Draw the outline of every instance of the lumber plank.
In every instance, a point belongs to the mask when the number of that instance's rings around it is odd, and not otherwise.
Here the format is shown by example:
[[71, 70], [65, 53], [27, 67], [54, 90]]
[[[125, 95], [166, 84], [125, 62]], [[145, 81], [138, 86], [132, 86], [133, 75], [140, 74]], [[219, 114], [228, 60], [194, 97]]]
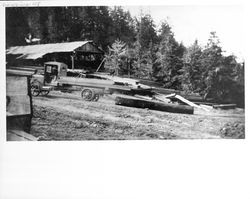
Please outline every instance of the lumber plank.
[[168, 99], [163, 95], [155, 95], [154, 98], [158, 100], [166, 103], [170, 103], [171, 101], [172, 100]]
[[8, 67], [8, 69], [22, 71], [24, 71], [27, 72], [25, 71], [35, 73], [37, 69], [29, 67]]
[[24, 76], [32, 76], [34, 73], [34, 71], [19, 70], [15, 69], [6, 69], [6, 74], [9, 75]]
[[58, 79], [58, 83], [61, 84], [67, 84], [77, 86], [89, 87], [94, 88], [108, 88], [122, 90], [126, 91], [130, 91], [131, 89], [130, 87], [126, 86], [124, 86], [114, 85], [114, 82], [110, 80], [105, 80], [88, 78], [84, 78], [66, 77], [60, 77], [60, 79]]
[[210, 105], [199, 104], [201, 105], [198, 106], [203, 107], [208, 109], [212, 109], [214, 108]]
[[37, 138], [32, 135], [20, 130], [9, 130], [7, 133], [7, 141], [36, 141], [39, 139]]
[[179, 95], [175, 95], [175, 99], [176, 98], [189, 105], [193, 107], [200, 108], [204, 110], [208, 111], [208, 109], [204, 107], [200, 107], [202, 106], [197, 105], [194, 103], [190, 101]]
[[150, 97], [139, 95], [133, 95], [136, 97], [142, 99], [148, 100], [152, 100], [152, 97]]
[[167, 95], [172, 94], [174, 93], [182, 96], [186, 99], [190, 101], [199, 101], [203, 102], [205, 100], [200, 96], [198, 95], [200, 94], [186, 94], [182, 91], [171, 89], [162, 88], [158, 87], [152, 87], [152, 91], [153, 91], [160, 94]]
[[87, 84], [102, 85], [113, 85], [114, 83], [113, 81], [109, 80], [105, 80], [90, 78], [84, 78], [68, 77], [61, 77], [58, 79], [58, 83], [69, 84], [76, 84], [83, 85]]

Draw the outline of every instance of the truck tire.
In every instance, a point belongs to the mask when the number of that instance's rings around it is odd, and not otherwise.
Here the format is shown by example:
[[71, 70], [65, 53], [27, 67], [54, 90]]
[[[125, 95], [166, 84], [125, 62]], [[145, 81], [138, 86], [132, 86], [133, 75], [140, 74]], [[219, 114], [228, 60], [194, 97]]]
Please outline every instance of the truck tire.
[[92, 101], [95, 97], [96, 95], [93, 89], [86, 88], [82, 90], [81, 93], [81, 97], [86, 101]]
[[48, 90], [42, 90], [40, 93], [41, 95], [46, 96], [48, 95], [50, 91]]
[[40, 82], [36, 80], [35, 80], [31, 82], [31, 95], [36, 97], [37, 96], [40, 94], [42, 86], [41, 82]]
[[94, 96], [93, 101], [98, 101], [100, 96], [99, 94], [95, 94], [95, 98]]

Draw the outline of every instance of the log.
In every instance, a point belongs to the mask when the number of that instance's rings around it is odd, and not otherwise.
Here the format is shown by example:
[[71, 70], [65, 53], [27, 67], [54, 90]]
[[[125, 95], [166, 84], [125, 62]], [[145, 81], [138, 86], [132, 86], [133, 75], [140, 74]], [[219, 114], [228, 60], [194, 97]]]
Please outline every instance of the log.
[[178, 113], [193, 114], [194, 112], [194, 108], [189, 106], [183, 105], [177, 105], [164, 103], [152, 101], [141, 99], [136, 98], [128, 96], [117, 96], [115, 100], [115, 104], [125, 106], [139, 108], [145, 108], [167, 112]]
[[78, 86], [94, 88], [103, 88], [119, 90], [126, 91], [131, 91], [131, 88], [127, 86], [124, 86], [114, 85], [114, 82], [110, 80], [105, 80], [90, 78], [85, 78], [67, 77], [60, 77], [57, 82], [60, 85], [65, 84], [73, 86]]
[[236, 104], [221, 104], [219, 105], [213, 105], [213, 108], [218, 109], [216, 108], [225, 109], [232, 109], [236, 108]]
[[36, 72], [34, 71], [18, 70], [10, 69], [6, 69], [6, 75], [10, 75], [21, 76], [31, 76]]
[[134, 95], [134, 97], [147, 100], [152, 100], [152, 97], [150, 97], [139, 95]]
[[29, 67], [8, 67], [8, 69], [15, 70], [20, 70], [18, 71], [22, 70], [20, 71], [26, 71], [35, 73], [37, 69]]
[[154, 95], [154, 98], [158, 100], [166, 103], [170, 103], [171, 101], [171, 100], [166, 98], [165, 95]]

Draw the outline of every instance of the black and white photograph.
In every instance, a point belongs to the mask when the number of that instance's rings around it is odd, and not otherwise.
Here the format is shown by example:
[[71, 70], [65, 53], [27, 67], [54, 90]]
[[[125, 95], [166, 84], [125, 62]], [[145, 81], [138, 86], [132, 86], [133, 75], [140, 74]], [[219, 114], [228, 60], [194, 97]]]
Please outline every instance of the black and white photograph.
[[250, 149], [249, 136], [248, 86], [249, 40], [249, 8], [245, 0], [230, 1], [218, 0], [203, 1], [193, 0], [184, 1], [178, 0], [119, 1], [107, 0], [29, 1], [0, 1], [0, 52], [1, 56], [0, 83], [1, 88], [0, 151], [0, 199], [236, 199], [249, 199], [250, 169], [249, 153]]
[[[243, 42], [239, 34], [237, 40], [232, 39], [241, 27], [236, 24], [232, 30], [232, 23], [240, 19], [241, 15], [240, 7], [224, 6], [61, 6], [57, 7], [6, 7], [6, 90], [7, 140], [35, 140], [40, 141], [73, 140], [120, 140], [177, 139], [245, 139], [244, 82], [244, 53], [240, 46]], [[195, 23], [198, 17], [204, 23]]]

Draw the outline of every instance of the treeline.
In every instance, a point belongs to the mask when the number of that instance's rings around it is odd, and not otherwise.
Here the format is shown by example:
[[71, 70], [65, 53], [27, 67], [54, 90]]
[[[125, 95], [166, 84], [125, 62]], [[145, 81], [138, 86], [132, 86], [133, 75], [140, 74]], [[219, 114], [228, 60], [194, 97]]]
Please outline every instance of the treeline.
[[149, 79], [163, 84], [163, 87], [199, 93], [205, 97], [214, 97], [217, 101], [228, 102], [234, 102], [242, 106], [244, 105], [244, 64], [236, 62], [236, 57], [223, 55], [219, 40], [215, 32], [211, 32], [206, 47], [201, 47], [197, 41], [194, 41], [193, 45], [187, 47], [177, 41], [171, 28], [167, 21], [162, 22], [158, 32], [152, 17], [148, 14], [142, 14], [138, 17], [132, 18], [129, 12], [122, 9], [122, 7], [88, 6], [84, 7], [70, 7], [6, 8], [6, 47], [20, 45], [26, 45], [25, 38], [29, 32], [35, 38], [39, 38], [41, 43], [49, 43], [84, 40], [92, 40], [102, 48], [106, 53], [106, 69], [113, 71], [118, 75], [127, 75], [131, 77]]

